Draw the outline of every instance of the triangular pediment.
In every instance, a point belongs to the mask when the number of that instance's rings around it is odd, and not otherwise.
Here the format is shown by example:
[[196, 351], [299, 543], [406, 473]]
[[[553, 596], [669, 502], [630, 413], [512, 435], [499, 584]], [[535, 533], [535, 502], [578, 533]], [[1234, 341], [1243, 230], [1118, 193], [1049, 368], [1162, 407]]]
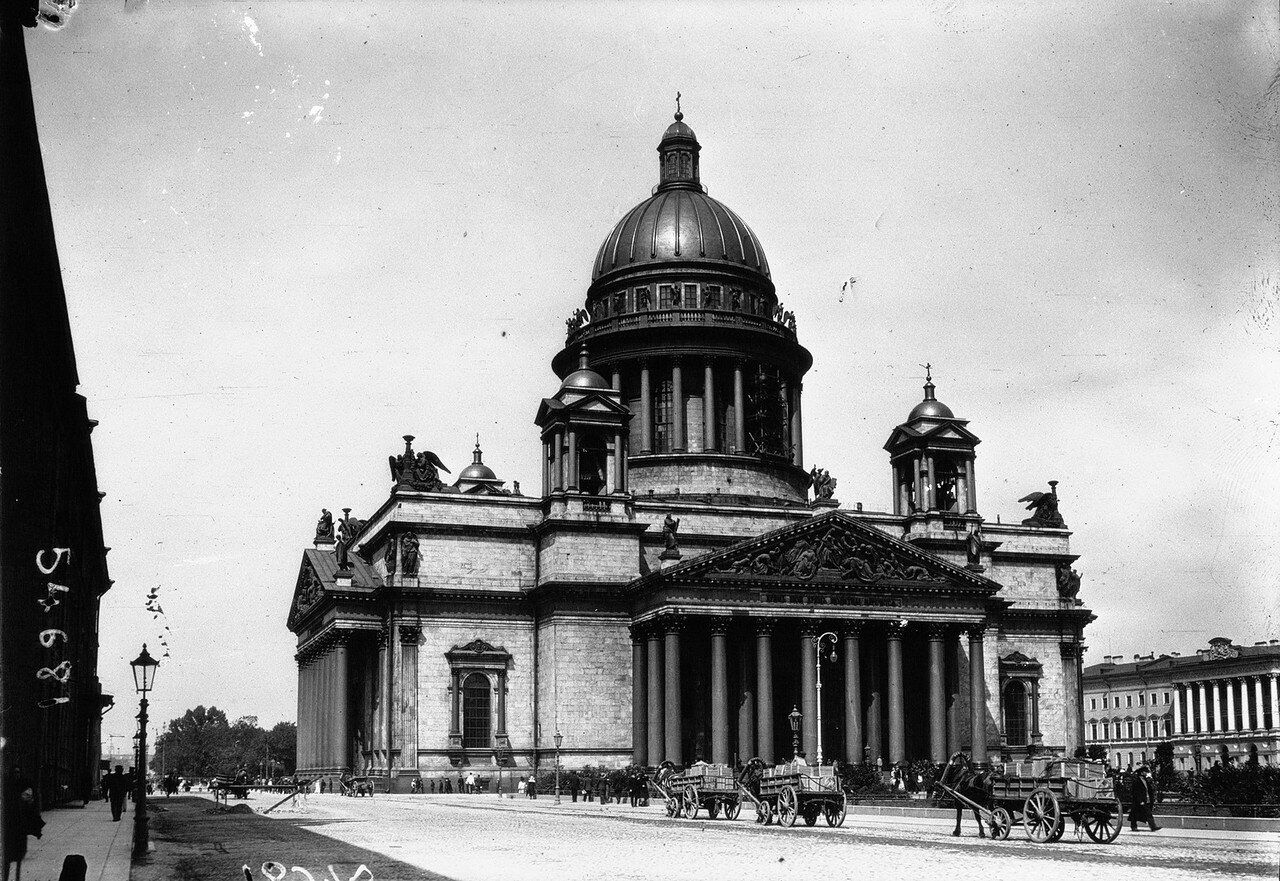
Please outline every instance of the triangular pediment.
[[864, 587], [878, 585], [906, 585], [994, 593], [1000, 588], [996, 582], [949, 563], [924, 550], [890, 536], [843, 512], [832, 511], [795, 525], [777, 530], [648, 576], [655, 581], [700, 581], [718, 583], [746, 580], [846, 584]]
[[630, 410], [627, 406], [603, 394], [589, 393], [569, 401], [556, 398], [547, 398], [542, 400], [535, 418], [535, 425], [544, 426], [553, 419], [563, 419], [572, 413], [590, 412], [616, 414], [622, 416], [630, 416]]
[[308, 556], [304, 556], [296, 583], [287, 624], [291, 630], [325, 596], [325, 582]]

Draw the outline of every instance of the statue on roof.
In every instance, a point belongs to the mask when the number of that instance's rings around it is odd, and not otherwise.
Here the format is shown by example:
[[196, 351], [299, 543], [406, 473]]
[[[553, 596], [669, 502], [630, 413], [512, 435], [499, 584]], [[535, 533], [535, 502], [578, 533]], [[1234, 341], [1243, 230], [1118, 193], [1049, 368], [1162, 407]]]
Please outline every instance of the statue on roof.
[[405, 435], [405, 450], [401, 455], [388, 457], [392, 477], [396, 485], [422, 491], [440, 491], [445, 486], [439, 475], [438, 469], [442, 469], [447, 473], [452, 473], [434, 452], [424, 451], [415, 454], [412, 448], [413, 435]]
[[1027, 503], [1027, 510], [1034, 512], [1032, 516], [1023, 520], [1022, 525], [1044, 528], [1066, 528], [1066, 523], [1059, 512], [1056, 488], [1058, 481], [1054, 480], [1049, 482], [1051, 489], [1049, 493], [1039, 492], [1033, 492], [1019, 499], [1019, 503]]
[[662, 532], [665, 548], [661, 555], [661, 559], [678, 559], [682, 556], [678, 546], [677, 534], [680, 522], [679, 518], [674, 518], [671, 513], [667, 513], [662, 524]]
[[418, 573], [420, 555], [419, 542], [417, 535], [411, 531], [402, 535], [399, 542], [400, 546], [401, 567], [403, 575], [407, 577], [416, 577]]
[[967, 568], [980, 571], [983, 568], [981, 564], [981, 547], [982, 539], [980, 527], [976, 526], [968, 535], [966, 541], [967, 563]]
[[317, 523], [315, 538], [318, 541], [332, 541], [334, 538], [334, 522], [332, 514], [329, 510], [322, 508], [322, 513]]
[[838, 482], [836, 478], [831, 477], [829, 471], [815, 466], [810, 472], [815, 500], [828, 500], [832, 498]]
[[1074, 599], [1080, 590], [1081, 582], [1081, 574], [1066, 563], [1059, 563], [1056, 568], [1056, 575], [1057, 587], [1060, 597], [1066, 599]]

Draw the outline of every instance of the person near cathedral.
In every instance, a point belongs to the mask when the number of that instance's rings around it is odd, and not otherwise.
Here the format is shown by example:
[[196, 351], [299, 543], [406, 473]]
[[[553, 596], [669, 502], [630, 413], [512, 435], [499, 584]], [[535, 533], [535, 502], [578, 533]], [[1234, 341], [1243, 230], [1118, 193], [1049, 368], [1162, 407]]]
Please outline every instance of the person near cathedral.
[[1133, 801], [1129, 816], [1131, 831], [1138, 831], [1138, 823], [1144, 821], [1148, 824], [1150, 831], [1158, 831], [1161, 827], [1156, 824], [1153, 814], [1153, 810], [1157, 800], [1157, 790], [1155, 782], [1148, 767], [1143, 764], [1132, 778], [1131, 797]]
[[119, 821], [123, 812], [125, 799], [131, 788], [131, 779], [124, 774], [123, 765], [116, 765], [113, 773], [107, 775], [104, 779], [104, 788], [110, 804], [113, 821]]

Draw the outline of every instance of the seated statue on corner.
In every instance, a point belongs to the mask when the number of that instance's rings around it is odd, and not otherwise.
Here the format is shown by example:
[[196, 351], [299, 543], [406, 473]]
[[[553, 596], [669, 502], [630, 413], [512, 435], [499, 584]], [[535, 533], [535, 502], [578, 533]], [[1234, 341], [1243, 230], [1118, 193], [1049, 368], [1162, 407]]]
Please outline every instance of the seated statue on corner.
[[333, 540], [334, 536], [334, 522], [332, 514], [329, 510], [322, 508], [322, 513], [317, 524], [315, 536], [316, 540]]

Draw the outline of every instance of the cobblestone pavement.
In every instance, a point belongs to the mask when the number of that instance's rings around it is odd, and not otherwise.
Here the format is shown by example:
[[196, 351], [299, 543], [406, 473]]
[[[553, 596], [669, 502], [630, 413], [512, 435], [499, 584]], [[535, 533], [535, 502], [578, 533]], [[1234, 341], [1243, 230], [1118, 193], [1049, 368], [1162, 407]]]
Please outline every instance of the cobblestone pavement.
[[948, 881], [1014, 879], [1143, 879], [1277, 878], [1277, 836], [1220, 834], [1212, 839], [1125, 831], [1112, 846], [1067, 838], [1055, 845], [1038, 845], [1013, 837], [999, 844], [975, 838], [971, 817], [966, 819], [965, 837], [951, 838], [949, 824], [933, 820], [898, 822], [851, 816], [843, 828], [760, 828], [743, 815], [738, 821], [668, 820], [659, 809], [568, 802], [557, 808], [546, 796], [534, 801], [486, 796], [381, 796], [367, 800], [315, 794], [291, 816], [311, 831], [459, 881], [522, 881], [538, 877], [563, 881], [629, 881], [633, 879], [831, 879], [922, 879], [942, 877]]

